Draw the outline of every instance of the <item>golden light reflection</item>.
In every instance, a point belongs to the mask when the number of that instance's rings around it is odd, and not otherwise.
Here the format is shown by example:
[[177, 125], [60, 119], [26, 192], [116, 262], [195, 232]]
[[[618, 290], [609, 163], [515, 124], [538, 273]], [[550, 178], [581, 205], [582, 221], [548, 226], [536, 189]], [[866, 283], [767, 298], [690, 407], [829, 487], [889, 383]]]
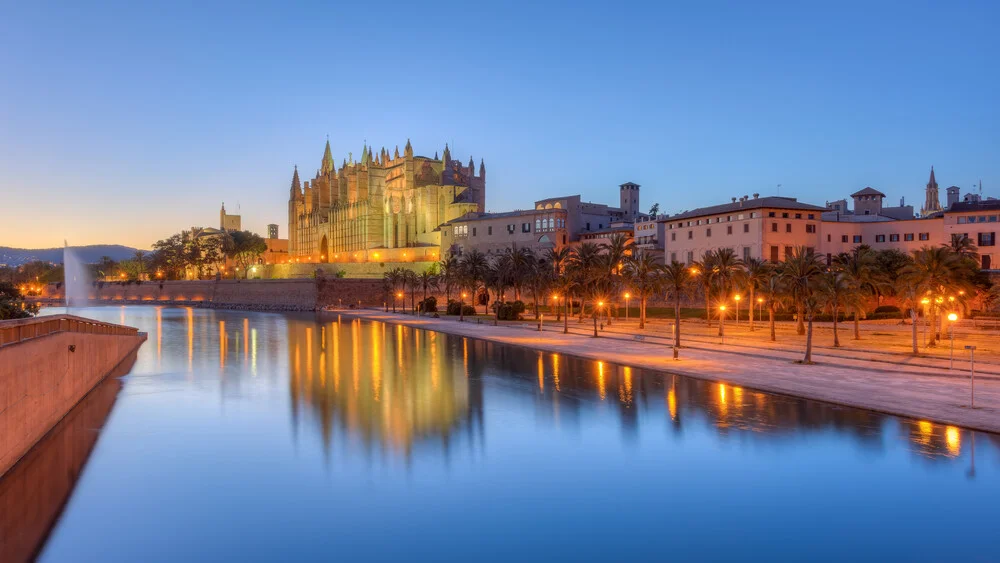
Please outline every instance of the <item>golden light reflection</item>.
[[961, 434], [959, 428], [952, 426], [947, 426], [945, 431], [946, 445], [949, 454], [956, 456], [960, 453], [961, 447]]
[[677, 421], [677, 399], [676, 390], [673, 384], [669, 389], [667, 395], [667, 402], [669, 415], [672, 421]]
[[249, 319], [244, 317], [243, 328], [243, 343], [244, 361], [249, 357]]
[[225, 367], [227, 340], [225, 330], [225, 321], [220, 319], [219, 324], [219, 345], [220, 365], [220, 369]]
[[193, 314], [193, 309], [189, 307], [186, 309], [187, 331], [188, 361], [188, 372], [192, 371], [193, 367], [193, 347], [194, 337]]
[[157, 343], [157, 349], [156, 353], [157, 361], [157, 365], [160, 365], [162, 357], [162, 307], [156, 307], [156, 321]]
[[631, 405], [632, 401], [632, 367], [625, 366], [623, 369], [623, 383], [619, 387], [619, 400], [624, 404]]
[[540, 393], [544, 394], [544, 368], [543, 355], [540, 351], [537, 355], [537, 369], [538, 385]]
[[598, 391], [600, 400], [604, 401], [606, 397], [605, 380], [605, 367], [603, 361], [598, 361]]
[[256, 378], [257, 375], [257, 329], [255, 328], [251, 330], [251, 375]]
[[559, 354], [552, 354], [553, 370], [553, 376], [554, 384], [556, 391], [560, 391], [560, 383], [559, 360]]

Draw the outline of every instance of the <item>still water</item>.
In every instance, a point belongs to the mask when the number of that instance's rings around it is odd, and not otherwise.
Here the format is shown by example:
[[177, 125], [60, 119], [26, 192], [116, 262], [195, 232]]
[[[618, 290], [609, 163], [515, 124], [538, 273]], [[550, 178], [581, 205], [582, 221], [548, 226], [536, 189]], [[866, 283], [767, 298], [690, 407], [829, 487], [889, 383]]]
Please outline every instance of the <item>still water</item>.
[[911, 560], [1000, 560], [996, 529], [1000, 495], [1000, 437], [724, 385], [335, 315], [266, 314], [160, 307], [107, 307], [73, 311], [86, 316], [133, 325], [150, 334], [128, 376], [101, 385], [34, 454], [54, 461], [36, 463], [16, 473], [23, 502], [6, 504], [5, 526], [31, 535], [10, 522], [37, 521], [48, 511], [54, 524], [36, 548], [42, 561], [342, 560], [369, 561], [593, 560]]

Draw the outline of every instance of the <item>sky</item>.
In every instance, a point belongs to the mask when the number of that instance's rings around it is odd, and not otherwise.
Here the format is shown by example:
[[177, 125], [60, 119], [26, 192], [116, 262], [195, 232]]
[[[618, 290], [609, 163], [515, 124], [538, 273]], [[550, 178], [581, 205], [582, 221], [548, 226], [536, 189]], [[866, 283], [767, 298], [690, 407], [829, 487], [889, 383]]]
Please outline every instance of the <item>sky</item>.
[[530, 207], [535, 199], [579, 193], [587, 200], [617, 205], [619, 183], [641, 183], [641, 205], [672, 213], [758, 192], [823, 204], [869, 185], [883, 191], [893, 206], [903, 196], [919, 210], [932, 164], [941, 188], [982, 183], [984, 195], [1000, 196], [1000, 48], [997, 37], [1000, 2], [478, 2], [19, 2], [0, 0], [0, 246], [35, 248], [75, 244], [123, 244], [148, 249], [153, 242], [193, 226], [218, 226], [220, 203], [243, 214], [243, 227], [262, 233], [274, 222], [287, 237], [287, 197], [294, 164], [309, 177], [319, 165], [328, 135], [337, 162], [367, 143], [392, 150], [410, 139], [417, 155], [433, 156], [449, 142], [455, 159], [486, 161], [488, 212]]

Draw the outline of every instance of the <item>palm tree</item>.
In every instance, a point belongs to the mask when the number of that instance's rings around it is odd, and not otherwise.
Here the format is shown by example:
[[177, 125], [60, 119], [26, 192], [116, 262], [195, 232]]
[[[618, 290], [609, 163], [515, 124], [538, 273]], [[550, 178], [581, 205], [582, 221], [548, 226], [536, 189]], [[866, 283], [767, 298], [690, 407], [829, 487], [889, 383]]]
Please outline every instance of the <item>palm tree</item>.
[[[742, 261], [737, 257], [735, 252], [732, 248], [724, 247], [715, 250], [712, 262], [713, 266], [713, 280], [718, 289], [721, 301], [724, 302], [728, 300], [729, 294], [742, 277], [743, 267]], [[719, 336], [722, 336], [722, 327], [720, 323], [719, 330]]]
[[[571, 274], [575, 278], [576, 286], [581, 289], [585, 288], [594, 281], [598, 273], [597, 271], [601, 261], [601, 256], [600, 249], [595, 243], [585, 242], [573, 249], [569, 263], [569, 270]], [[581, 301], [579, 322], [583, 323], [586, 300], [585, 291], [580, 292]]]
[[846, 308], [855, 302], [860, 300], [858, 289], [851, 278], [843, 271], [834, 270], [823, 273], [820, 277], [817, 288], [820, 303], [830, 312], [833, 318], [833, 327], [834, 347], [840, 347], [838, 331], [838, 319], [841, 308]]
[[439, 262], [439, 280], [444, 284], [446, 295], [445, 307], [450, 301], [450, 295], [453, 288], [459, 284], [460, 270], [458, 258], [450, 254]]
[[857, 298], [852, 300], [849, 308], [852, 310], [854, 327], [854, 340], [860, 340], [859, 314], [863, 310], [865, 302], [864, 295], [874, 293], [880, 288], [884, 287], [875, 254], [867, 245], [861, 245], [849, 252], [843, 253], [834, 258], [834, 267], [845, 274], [849, 282], [855, 289]]
[[[551, 273], [553, 281], [558, 285], [560, 284], [559, 280], [564, 277], [569, 277], [566, 272], [570, 260], [571, 252], [569, 247], [565, 246], [557, 249], [548, 249], [545, 254], [544, 259], [552, 269]], [[557, 302], [557, 321], [559, 320], [560, 310]], [[563, 293], [563, 298], [567, 300], [567, 306], [569, 296], [567, 293]]]
[[[471, 296], [473, 300], [473, 307], [475, 307], [475, 301], [477, 292], [480, 286], [485, 279], [489, 268], [489, 262], [483, 253], [478, 250], [474, 249], [462, 256], [460, 260], [461, 277], [464, 286], [469, 288]], [[464, 320], [464, 314], [460, 313], [460, 320]]]
[[423, 291], [422, 303], [426, 303], [428, 290], [432, 288], [437, 289], [439, 286], [439, 277], [437, 274], [435, 266], [431, 265], [424, 271], [419, 274], [418, 279], [418, 283]]
[[979, 256], [977, 247], [967, 235], [963, 234], [953, 234], [951, 238], [950, 244], [943, 244], [942, 246], [949, 248], [954, 252], [965, 258], [969, 258], [977, 262], [979, 261]]
[[409, 270], [405, 270], [403, 276], [403, 281], [404, 291], [407, 284], [410, 286], [411, 304], [411, 312], [416, 311], [415, 296], [417, 287], [419, 283], [419, 278], [415, 271]]
[[396, 289], [404, 280], [404, 274], [402, 268], [395, 268], [385, 272], [383, 277], [385, 285], [386, 285], [390, 288], [393, 305], [393, 312], [396, 313]]
[[749, 331], [755, 331], [753, 310], [756, 302], [756, 294], [760, 287], [764, 285], [771, 276], [771, 265], [767, 262], [761, 259], [752, 257], [743, 261], [744, 271], [743, 276], [743, 280], [749, 293], [749, 304], [750, 310], [749, 321]]
[[680, 346], [680, 303], [681, 295], [689, 289], [694, 279], [694, 275], [689, 267], [676, 261], [662, 268], [662, 274], [663, 284], [667, 291], [668, 295], [672, 295], [674, 299], [674, 344], [675, 352]]
[[825, 268], [813, 250], [800, 246], [794, 249], [781, 265], [781, 275], [792, 299], [796, 304], [797, 309], [807, 315], [808, 327], [806, 334], [806, 349], [802, 363], [808, 364], [812, 363], [812, 347], [813, 321], [815, 313], [819, 306], [817, 283]]
[[[610, 236], [607, 243], [601, 243], [600, 248], [604, 251], [607, 274], [611, 283], [609, 289], [609, 300], [615, 303], [614, 312], [617, 317], [617, 306], [621, 283], [621, 275], [623, 271], [626, 258], [633, 253], [634, 243], [629, 236], [621, 232], [616, 232]], [[612, 309], [609, 303], [609, 315], [608, 319], [610, 325], [610, 313]]]
[[571, 314], [572, 294], [577, 288], [576, 278], [570, 275], [563, 274], [556, 277], [553, 285], [563, 299], [565, 311], [563, 316], [564, 330], [564, 334], [568, 334], [568, 321]]
[[925, 295], [925, 286], [921, 275], [912, 269], [907, 268], [898, 278], [896, 286], [896, 293], [901, 300], [902, 304], [909, 309], [911, 321], [912, 339], [912, 354], [918, 355], [918, 313], [921, 302]]
[[535, 319], [539, 318], [539, 314], [540, 301], [544, 301], [544, 296], [553, 279], [553, 270], [545, 258], [535, 258], [532, 252], [526, 273], [526, 279], [527, 283], [531, 289]]
[[949, 293], [957, 293], [961, 291], [971, 293], [974, 289], [971, 279], [975, 272], [975, 262], [964, 257], [945, 245], [938, 247], [924, 247], [913, 252], [913, 261], [902, 269], [901, 276], [909, 276], [909, 283], [920, 286], [931, 300], [929, 325], [933, 328], [929, 346], [933, 346], [936, 341], [940, 339], [940, 330], [935, 321], [937, 310], [944, 302]]
[[646, 315], [646, 301], [658, 291], [662, 284], [661, 273], [662, 267], [657, 261], [653, 254], [636, 250], [625, 261], [624, 273], [632, 292], [636, 294], [639, 300], [639, 328], [644, 330]]
[[701, 261], [696, 261], [692, 263], [692, 274], [699, 276], [698, 280], [705, 300], [705, 308], [706, 320], [709, 330], [711, 327], [711, 304], [712, 290], [714, 286], [714, 253], [710, 251], [706, 251], [703, 256]]
[[769, 314], [769, 319], [770, 341], [776, 341], [775, 320], [776, 311], [784, 305], [784, 299], [786, 294], [782, 279], [779, 271], [775, 269], [772, 264], [769, 268], [769, 275], [758, 289]]

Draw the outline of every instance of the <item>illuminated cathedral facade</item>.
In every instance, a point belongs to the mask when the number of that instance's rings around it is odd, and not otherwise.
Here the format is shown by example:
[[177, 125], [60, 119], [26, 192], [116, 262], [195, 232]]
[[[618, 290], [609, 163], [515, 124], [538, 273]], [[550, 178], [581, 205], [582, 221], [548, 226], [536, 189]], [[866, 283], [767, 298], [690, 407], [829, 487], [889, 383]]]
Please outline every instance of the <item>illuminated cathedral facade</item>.
[[440, 225], [471, 212], [483, 212], [485, 200], [485, 165], [481, 160], [477, 176], [471, 156], [468, 165], [453, 159], [449, 148], [446, 144], [441, 159], [415, 155], [409, 140], [401, 154], [398, 147], [391, 154], [384, 148], [377, 152], [365, 145], [358, 162], [351, 155], [337, 167], [327, 141], [320, 168], [311, 180], [301, 182], [297, 168], [293, 172], [288, 205], [289, 235], [289, 259], [296, 262], [369, 262], [439, 260], [441, 237]]

